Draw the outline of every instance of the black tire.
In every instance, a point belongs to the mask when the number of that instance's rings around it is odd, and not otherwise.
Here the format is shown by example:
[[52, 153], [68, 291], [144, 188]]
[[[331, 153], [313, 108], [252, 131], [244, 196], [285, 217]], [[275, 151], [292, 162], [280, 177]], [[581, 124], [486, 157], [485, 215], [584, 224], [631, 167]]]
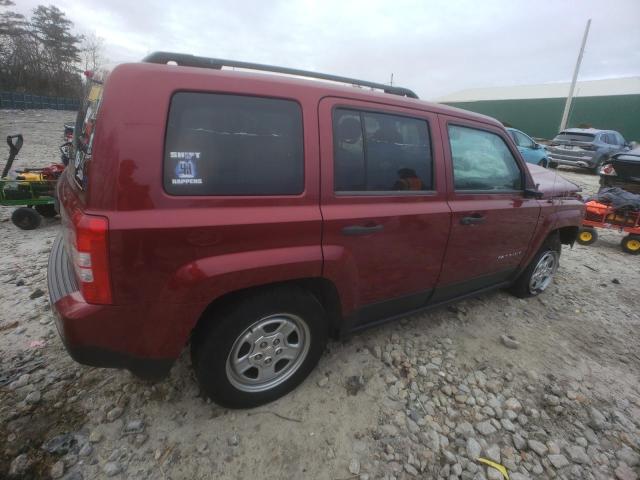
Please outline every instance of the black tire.
[[598, 235], [596, 229], [589, 227], [581, 227], [578, 232], [578, 234], [576, 238], [576, 242], [582, 245], [590, 245], [597, 241]]
[[[514, 296], [521, 298], [526, 298], [536, 296], [543, 292], [550, 284], [559, 264], [561, 249], [561, 245], [557, 237], [552, 237], [546, 241], [533, 258], [529, 264], [512, 285], [509, 290]], [[533, 288], [531, 285], [534, 272], [541, 261], [550, 251], [555, 258], [555, 269], [551, 275], [551, 280], [546, 284], [540, 288]]]
[[640, 235], [629, 234], [622, 239], [621, 244], [622, 249], [624, 252], [636, 255], [640, 254]]
[[553, 169], [557, 169], [558, 167], [558, 163], [551, 161], [549, 161], [548, 164], [548, 168]]
[[31, 208], [25, 207], [20, 207], [15, 210], [12, 214], [11, 219], [15, 226], [21, 229], [26, 230], [31, 230], [35, 229], [40, 225], [42, 218], [36, 211]]
[[56, 216], [57, 214], [55, 207], [53, 204], [37, 204], [39, 205], [35, 205], [35, 210], [43, 217], [48, 218], [52, 218]]
[[540, 166], [547, 168], [549, 164], [548, 159], [544, 158], [537, 164]]
[[[210, 313], [207, 318], [203, 318], [204, 323], [194, 331], [191, 347], [192, 362], [198, 382], [203, 393], [217, 403], [228, 408], [251, 408], [271, 402], [285, 395], [299, 385], [315, 367], [325, 348], [327, 340], [327, 326], [326, 315], [322, 306], [315, 297], [306, 290], [296, 287], [277, 287], [246, 295], [226, 306]], [[240, 353], [246, 345], [242, 358], [255, 358], [261, 346], [270, 343], [271, 353], [264, 353], [261, 368], [250, 366], [245, 372], [256, 370], [256, 378], [271, 354], [274, 370], [282, 360], [276, 357], [276, 345], [271, 333], [266, 334], [265, 340], [255, 340], [256, 330], [249, 330], [254, 337], [249, 341], [245, 335], [248, 329], [259, 322], [267, 322], [271, 318], [291, 318], [304, 323], [306, 330], [300, 336], [308, 342], [308, 349], [289, 365], [284, 366], [272, 382], [281, 382], [273, 386], [257, 385], [258, 391], [246, 391], [241, 383], [246, 377], [239, 378], [231, 365], [232, 351]], [[289, 337], [283, 337], [282, 346], [289, 343]], [[304, 344], [305, 340], [298, 339], [298, 343]]]

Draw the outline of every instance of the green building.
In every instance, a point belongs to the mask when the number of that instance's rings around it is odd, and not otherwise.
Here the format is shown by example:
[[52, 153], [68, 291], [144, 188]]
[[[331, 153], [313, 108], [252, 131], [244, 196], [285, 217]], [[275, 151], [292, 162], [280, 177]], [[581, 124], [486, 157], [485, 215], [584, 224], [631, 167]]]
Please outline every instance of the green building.
[[[462, 91], [437, 99], [437, 102], [484, 114], [495, 118], [534, 137], [550, 139], [557, 134], [569, 88], [569, 83], [552, 83], [548, 84], [472, 89]], [[577, 83], [567, 126], [572, 127], [588, 125], [594, 128], [617, 130], [629, 141], [640, 141], [640, 76], [623, 78], [586, 81]]]

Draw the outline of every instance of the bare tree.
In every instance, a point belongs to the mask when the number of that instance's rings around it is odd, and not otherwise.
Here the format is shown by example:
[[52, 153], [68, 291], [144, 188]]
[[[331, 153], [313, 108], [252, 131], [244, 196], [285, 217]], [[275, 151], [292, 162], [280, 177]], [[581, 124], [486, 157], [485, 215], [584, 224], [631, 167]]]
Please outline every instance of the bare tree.
[[84, 36], [84, 39], [81, 46], [83, 64], [85, 70], [95, 71], [106, 62], [104, 55], [104, 39], [93, 33]]

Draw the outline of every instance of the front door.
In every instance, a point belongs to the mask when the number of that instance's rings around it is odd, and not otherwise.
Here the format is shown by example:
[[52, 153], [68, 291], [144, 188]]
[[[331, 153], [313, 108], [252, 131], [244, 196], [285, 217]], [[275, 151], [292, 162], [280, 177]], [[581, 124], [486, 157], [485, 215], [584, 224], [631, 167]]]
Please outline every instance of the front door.
[[518, 268], [526, 254], [537, 223], [541, 208], [538, 200], [524, 197], [525, 186], [532, 183], [526, 166], [510, 148], [504, 130], [482, 123], [462, 120], [452, 117], [440, 116], [440, 124], [443, 135], [449, 187], [448, 201], [452, 212], [452, 227], [441, 275], [433, 300], [440, 301], [497, 284], [510, 279]]
[[519, 151], [526, 162], [536, 164], [538, 164], [540, 160], [538, 157], [540, 156], [538, 151], [535, 148], [535, 144], [532, 139], [527, 136], [521, 132], [512, 130], [511, 133]]
[[323, 276], [330, 279], [337, 285], [347, 323], [346, 328], [355, 327], [423, 306], [428, 301], [439, 275], [450, 227], [450, 213], [445, 196], [445, 173], [443, 167], [443, 153], [439, 143], [440, 133], [436, 115], [420, 111], [338, 98], [325, 98], [319, 104], [321, 154], [321, 209], [323, 220]]

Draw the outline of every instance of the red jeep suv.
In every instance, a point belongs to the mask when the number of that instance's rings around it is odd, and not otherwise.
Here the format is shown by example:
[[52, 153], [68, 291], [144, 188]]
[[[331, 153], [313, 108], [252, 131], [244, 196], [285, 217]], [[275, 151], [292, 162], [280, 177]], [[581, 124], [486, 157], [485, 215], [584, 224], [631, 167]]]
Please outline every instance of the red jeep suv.
[[[414, 93], [403, 88], [285, 68], [158, 52], [135, 64], [124, 64], [94, 77], [76, 126], [73, 156], [57, 187], [63, 228], [51, 251], [48, 272], [49, 290], [59, 332], [72, 358], [92, 366], [126, 368], [147, 379], [164, 376], [188, 343], [200, 388], [216, 402], [231, 407], [252, 407], [277, 399], [300, 384], [317, 363], [329, 338], [495, 288], [508, 287], [518, 296], [533, 296], [547, 289], [558, 266], [561, 244], [573, 244], [584, 213], [575, 185], [540, 167], [525, 164], [512, 140], [499, 121], [469, 112], [418, 100]], [[261, 69], [289, 75], [255, 73]]]

